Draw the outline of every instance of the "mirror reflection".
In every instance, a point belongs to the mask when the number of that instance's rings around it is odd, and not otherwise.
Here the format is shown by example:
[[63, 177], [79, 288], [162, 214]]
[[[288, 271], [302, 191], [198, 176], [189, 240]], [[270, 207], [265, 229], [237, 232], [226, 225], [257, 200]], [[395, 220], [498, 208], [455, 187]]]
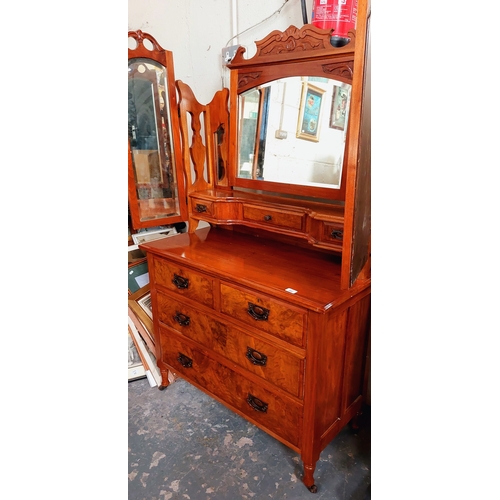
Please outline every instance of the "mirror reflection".
[[334, 188], [340, 188], [348, 119], [351, 89], [351, 85], [328, 78], [314, 77], [289, 77], [270, 82], [242, 93], [239, 97], [239, 162], [238, 177], [283, 183]]
[[171, 140], [172, 135], [169, 117], [170, 113], [166, 96], [166, 74], [164, 66], [150, 59], [130, 59], [128, 70], [129, 74], [128, 83], [128, 132], [135, 178], [137, 195], [139, 202], [140, 219], [144, 221], [179, 214], [179, 208], [177, 198], [173, 151]]

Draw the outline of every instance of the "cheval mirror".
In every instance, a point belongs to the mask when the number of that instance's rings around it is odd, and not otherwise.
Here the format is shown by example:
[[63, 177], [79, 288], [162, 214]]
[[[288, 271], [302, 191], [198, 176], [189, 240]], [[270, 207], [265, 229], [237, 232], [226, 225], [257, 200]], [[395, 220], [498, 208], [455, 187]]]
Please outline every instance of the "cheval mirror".
[[153, 37], [140, 31], [128, 31], [129, 46], [128, 55], [128, 122], [129, 156], [128, 188], [129, 208], [133, 229], [147, 228], [155, 226], [168, 225], [185, 221], [187, 217], [180, 149], [180, 137], [174, 77], [173, 56], [171, 52], [163, 49]]

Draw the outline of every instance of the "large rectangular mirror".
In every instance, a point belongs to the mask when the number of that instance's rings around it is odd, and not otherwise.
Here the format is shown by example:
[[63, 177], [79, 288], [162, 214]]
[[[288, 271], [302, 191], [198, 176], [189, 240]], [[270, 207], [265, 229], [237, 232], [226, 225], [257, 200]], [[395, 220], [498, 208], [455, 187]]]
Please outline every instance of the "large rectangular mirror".
[[296, 76], [275, 80], [240, 93], [238, 101], [239, 119], [238, 177], [280, 183], [339, 189], [341, 184], [349, 110], [350, 94], [351, 85], [334, 79], [319, 77]]

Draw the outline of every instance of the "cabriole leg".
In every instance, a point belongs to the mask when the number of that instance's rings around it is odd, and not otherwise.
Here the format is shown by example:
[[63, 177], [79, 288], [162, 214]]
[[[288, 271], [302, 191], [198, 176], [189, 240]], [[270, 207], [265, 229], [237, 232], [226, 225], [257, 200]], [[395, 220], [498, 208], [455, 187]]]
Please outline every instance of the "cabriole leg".
[[303, 482], [310, 492], [315, 493], [317, 492], [317, 487], [314, 483], [314, 476], [313, 478], [315, 468], [315, 464], [313, 465], [308, 465], [304, 464], [304, 473]]

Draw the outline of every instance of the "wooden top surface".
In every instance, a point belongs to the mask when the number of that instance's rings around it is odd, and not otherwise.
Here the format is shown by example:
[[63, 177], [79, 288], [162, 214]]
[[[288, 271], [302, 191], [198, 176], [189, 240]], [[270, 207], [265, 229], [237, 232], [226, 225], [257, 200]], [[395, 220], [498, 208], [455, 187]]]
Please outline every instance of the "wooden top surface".
[[[192, 233], [185, 233], [139, 245], [142, 250], [158, 256], [164, 256], [183, 265], [194, 266], [204, 272], [222, 277], [227, 281], [243, 284], [300, 306], [323, 312], [340, 303], [369, 286], [370, 282], [364, 282], [347, 291], [340, 290], [340, 259], [332, 255], [243, 234], [227, 230], [207, 227]], [[291, 294], [287, 289], [297, 290]]]

